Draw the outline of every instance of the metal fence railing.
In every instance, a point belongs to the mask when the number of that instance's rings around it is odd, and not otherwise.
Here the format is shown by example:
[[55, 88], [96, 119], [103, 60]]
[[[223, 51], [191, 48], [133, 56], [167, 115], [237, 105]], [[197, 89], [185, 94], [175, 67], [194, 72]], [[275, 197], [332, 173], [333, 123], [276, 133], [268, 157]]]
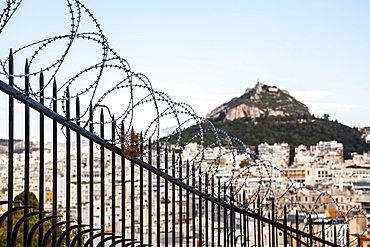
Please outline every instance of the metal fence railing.
[[[9, 83], [0, 82], [0, 93], [7, 96], [8, 116], [2, 116], [2, 127], [8, 132], [7, 148], [1, 159], [7, 179], [2, 188], [3, 200], [0, 204], [3, 208], [3, 213], [0, 219], [0, 246], [214, 246], [249, 246], [349, 246], [349, 233], [344, 227], [339, 230], [325, 222], [315, 223], [311, 220], [303, 224], [297, 212], [292, 219], [284, 207], [277, 207], [273, 199], [258, 197], [253, 207], [244, 208], [240, 206], [248, 199], [244, 190], [235, 192], [233, 187], [221, 182], [212, 174], [203, 171], [192, 162], [182, 161], [181, 153], [167, 147], [163, 149], [158, 141], [137, 142], [134, 138], [140, 138], [140, 134], [130, 130], [130, 134], [125, 136], [122, 124], [114, 121], [108, 126], [104, 122], [105, 115], [102, 109], [97, 130], [93, 128], [93, 118], [91, 105], [89, 121], [83, 126], [78, 120], [80, 115], [79, 98], [72, 102], [67, 91], [63, 116], [58, 113], [57, 89], [54, 87], [52, 104], [50, 108], [45, 106], [42, 92], [36, 100], [28, 86], [30, 82], [26, 65], [23, 92], [14, 87], [12, 54], [9, 56]], [[123, 149], [107, 140], [121, 138]], [[44, 87], [44, 79], [42, 73], [39, 80], [41, 93]], [[334, 241], [327, 241], [328, 232], [332, 233]], [[283, 218], [278, 219], [276, 214], [284, 214]], [[117, 133], [117, 125], [121, 131]], [[340, 235], [346, 237], [336, 239]], [[180, 159], [176, 166], [173, 164]]]

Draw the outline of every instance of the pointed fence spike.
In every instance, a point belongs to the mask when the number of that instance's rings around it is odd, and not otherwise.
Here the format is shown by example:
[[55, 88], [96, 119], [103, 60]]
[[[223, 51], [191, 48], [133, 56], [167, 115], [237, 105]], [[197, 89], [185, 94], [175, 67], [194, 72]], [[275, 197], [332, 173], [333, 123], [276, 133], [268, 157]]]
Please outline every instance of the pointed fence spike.
[[28, 59], [26, 59], [24, 71], [25, 71], [25, 92], [28, 94], [30, 90], [29, 72], [29, 70]]
[[9, 59], [8, 70], [9, 76], [8, 81], [9, 79], [9, 84], [10, 86], [14, 86], [14, 76], [13, 78], [14, 70], [14, 66], [13, 53], [11, 48], [9, 54]]

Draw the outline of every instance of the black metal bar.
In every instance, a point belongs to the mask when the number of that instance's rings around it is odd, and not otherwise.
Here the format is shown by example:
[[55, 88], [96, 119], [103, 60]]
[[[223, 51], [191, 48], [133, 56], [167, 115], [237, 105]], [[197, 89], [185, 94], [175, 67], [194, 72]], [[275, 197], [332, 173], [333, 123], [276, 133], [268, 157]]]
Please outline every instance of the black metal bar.
[[[131, 239], [135, 239], [135, 163], [131, 160], [130, 165], [131, 163], [131, 168], [130, 166], [131, 172], [131, 179], [130, 186], [131, 194], [130, 198], [131, 202], [131, 223], [130, 221], [131, 227]], [[133, 135], [133, 131], [131, 131], [131, 135]]]
[[[298, 210], [296, 210], [296, 229], [299, 230], [299, 219]], [[296, 232], [297, 241], [296, 239], [297, 245], [297, 247], [300, 247], [301, 243], [300, 239], [300, 235], [297, 233]], [[325, 234], [323, 230], [323, 236], [325, 240]], [[324, 246], [323, 247], [326, 245], [324, 243]]]
[[[208, 246], [209, 244], [208, 227], [209, 229], [208, 220], [208, 216], [209, 206], [208, 208], [209, 201], [207, 200], [205, 200], [205, 245]], [[209, 192], [209, 189], [208, 172], [206, 172], [205, 175], [205, 192], [208, 196]]]
[[[58, 146], [57, 123], [57, 119], [53, 119], [53, 124], [52, 122], [53, 130], [53, 149], [52, 147], [53, 153], [53, 164], [52, 177], [53, 181], [52, 182], [53, 186], [52, 191], [52, 213], [53, 215], [57, 215], [58, 201], [57, 202], [58, 193], [57, 195], [58, 187], [57, 179], [58, 171], [58, 154], [57, 150]], [[57, 86], [56, 81], [54, 78], [53, 89], [53, 111], [57, 113]], [[52, 237], [52, 242], [53, 246], [55, 245], [56, 241], [56, 234], [57, 233], [53, 232]], [[53, 218], [53, 226], [57, 223], [55, 218], [54, 220]]]
[[[241, 231], [243, 235], [243, 239], [244, 247], [248, 246], [245, 244], [249, 243], [249, 233], [248, 218], [243, 214], [242, 213], [243, 223], [243, 227], [244, 225], [243, 231]], [[246, 191], [244, 189], [243, 191], [243, 198], [242, 200], [244, 205], [247, 205], [246, 195]]]
[[[25, 110], [24, 114], [25, 113], [24, 117], [25, 121], [25, 152], [24, 183], [24, 205], [29, 205], [30, 183], [30, 105], [27, 103], [24, 104]], [[26, 58], [25, 69], [25, 95], [29, 95], [30, 86], [29, 75], [29, 68], [28, 61]], [[23, 243], [25, 244], [27, 240], [27, 238], [28, 230], [29, 226], [27, 218], [24, 223], [23, 230]], [[25, 215], [29, 213], [28, 208], [26, 208], [24, 212]]]
[[[198, 197], [198, 201], [199, 201], [198, 205], [199, 209], [198, 210], [199, 226], [198, 230], [199, 234], [199, 246], [202, 246], [203, 242], [203, 238], [202, 236], [203, 232], [202, 223], [202, 214], [203, 216], [202, 207], [202, 197]], [[199, 191], [202, 191], [202, 171], [200, 166], [199, 169]]]
[[[111, 220], [112, 228], [112, 233], [116, 233], [116, 154], [115, 152], [111, 152], [111, 161], [112, 181], [112, 196], [111, 200], [113, 201], [111, 203], [112, 207], [112, 216]], [[116, 138], [115, 134], [116, 128], [116, 121], [114, 120], [114, 116], [112, 116], [113, 122], [112, 120], [111, 129], [112, 140], [115, 140]]]
[[272, 221], [271, 227], [272, 225], [272, 246], [275, 246], [275, 241], [276, 237], [275, 235], [276, 231], [274, 230], [276, 230], [274, 226], [275, 224], [274, 225], [275, 221], [275, 202], [273, 198], [272, 203], [272, 215], [271, 219]]
[[[218, 245], [216, 246], [221, 246], [221, 205], [219, 204], [217, 204], [217, 218], [218, 222], [217, 235]], [[221, 200], [221, 184], [219, 179], [218, 181], [218, 185], [217, 190], [218, 200]]]
[[[211, 230], [211, 245], [212, 247], [215, 246], [215, 203], [213, 202], [211, 202], [211, 223], [212, 221]], [[214, 198], [215, 194], [215, 190], [214, 177], [212, 174], [211, 183], [211, 194]]]
[[[286, 206], [284, 206], [284, 210], [283, 213], [284, 211], [283, 222], [284, 226], [287, 226], [287, 210]], [[287, 230], [285, 230], [284, 233], [284, 246], [286, 247], [288, 246], [287, 235]]]
[[[192, 235], [193, 242], [193, 246], [196, 246], [196, 194], [193, 193], [192, 196], [192, 230], [193, 236]], [[192, 174], [191, 172], [192, 180], [192, 185], [195, 189], [195, 166], [193, 162], [192, 163]]]
[[[168, 181], [169, 180], [165, 179], [164, 197], [165, 210], [164, 208], [165, 223], [164, 225], [165, 227], [165, 238], [164, 236], [165, 242], [165, 246], [168, 246], [168, 208], [168, 202], [169, 198], [168, 193]], [[164, 158], [165, 172], [168, 173], [168, 150], [166, 146], [164, 154], [165, 156]]]
[[[125, 218], [126, 208], [125, 202], [126, 196], [126, 181], [125, 162], [125, 151], [122, 147], [123, 151], [120, 150], [121, 153], [122, 151], [121, 162], [121, 225], [122, 231], [121, 235], [122, 235], [124, 239], [126, 236], [126, 221], [125, 223], [126, 216]], [[121, 134], [120, 132], [121, 138], [121, 140], [122, 142], [125, 135], [124, 125], [122, 121], [121, 126]], [[123, 146], [123, 143], [121, 143], [121, 146]]]
[[[105, 230], [105, 148], [102, 146], [100, 146], [100, 226], [101, 230], [104, 234]], [[105, 136], [104, 125], [104, 114], [103, 109], [101, 109], [100, 120], [100, 135], [103, 140]], [[104, 241], [105, 234], [101, 236], [101, 241]]]
[[[94, 226], [94, 197], [94, 153], [93, 151], [94, 143], [92, 139], [89, 139], [89, 209], [90, 207], [89, 214], [90, 234], [90, 238], [94, 236], [93, 230], [92, 230]], [[91, 103], [90, 101], [89, 112], [89, 118], [88, 123], [90, 132], [93, 133], [93, 108]], [[92, 243], [89, 247], [93, 247]]]
[[[176, 244], [176, 233], [175, 229], [176, 225], [176, 207], [175, 209], [176, 204], [175, 193], [175, 188], [176, 190], [175, 184], [172, 183], [172, 200], [171, 204], [172, 214], [172, 246], [175, 246]], [[173, 151], [172, 154], [172, 177], [175, 177], [175, 167], [174, 169], [175, 163], [175, 151]], [[180, 210], [182, 206], [181, 207], [182, 201], [180, 197], [179, 204], [180, 204], [179, 206]], [[179, 221], [182, 222], [182, 216], [180, 213], [179, 217]], [[182, 230], [180, 227], [179, 233], [181, 234]], [[182, 239], [180, 236], [180, 243], [182, 243]], [[181, 172], [181, 169], [180, 170]]]
[[[272, 226], [270, 225], [268, 225], [268, 231], [269, 231], [268, 235], [268, 239], [269, 247], [273, 246], [271, 245], [272, 241], [271, 237], [272, 231]], [[268, 217], [271, 218], [271, 211], [268, 212]]]
[[[45, 120], [44, 113], [41, 111], [39, 114], [39, 144], [40, 142], [39, 151], [39, 209], [40, 211], [44, 211], [44, 202], [45, 198], [44, 196], [45, 188], [44, 181], [45, 173], [44, 169], [45, 159], [45, 148], [44, 150], [45, 142], [45, 137], [44, 133], [45, 125]], [[42, 72], [40, 73], [39, 82], [39, 87], [40, 93], [39, 100], [40, 104], [44, 105], [44, 77]], [[42, 241], [44, 229], [44, 226], [41, 224], [39, 228], [39, 234], [38, 239], [39, 247], [42, 247]], [[43, 219], [43, 214], [39, 214], [39, 221]]]
[[[187, 190], [186, 195], [186, 247], [189, 247], [190, 245], [190, 194]], [[186, 167], [186, 178], [187, 184], [190, 184], [190, 165], [188, 161], [187, 160]]]
[[[224, 241], [223, 245], [226, 246], [227, 246], [228, 240], [227, 242], [228, 232], [228, 224], [227, 211], [226, 207], [223, 207], [223, 211], [224, 227]], [[227, 188], [225, 183], [224, 182], [223, 191], [224, 198], [226, 198]]]
[[[82, 155], [81, 148], [81, 136], [77, 130], [76, 135], [76, 157], [77, 175], [76, 173], [77, 179], [77, 221], [78, 225], [82, 225], [82, 176], [82, 172], [81, 165], [82, 167], [81, 156]], [[76, 99], [76, 123], [79, 127], [80, 125], [80, 101], [78, 96]], [[82, 242], [80, 238], [78, 238], [78, 247], [82, 247]], [[78, 229], [77, 235], [81, 233], [82, 229], [80, 226]]]
[[[321, 227], [322, 233], [322, 239], [325, 240], [325, 223], [323, 220], [322, 223]], [[325, 247], [325, 244], [323, 244], [323, 247]], [[298, 212], [296, 214], [298, 217]], [[298, 222], [297, 223], [298, 225]]]
[[[313, 231], [313, 223], [311, 215], [309, 215], [309, 233], [312, 237]], [[311, 238], [309, 238], [310, 242], [310, 245], [308, 246], [313, 246], [313, 239]], [[335, 244], [336, 242], [336, 229], [334, 224], [334, 230], [335, 240]], [[286, 230], [285, 231], [286, 233]]]
[[[152, 183], [152, 172], [148, 172], [148, 214], [149, 219], [148, 220], [148, 243], [151, 244], [153, 243], [152, 236], [153, 235], [152, 230], [152, 200], [153, 202], [152, 193], [153, 188]], [[148, 161], [149, 165], [152, 165], [152, 144], [151, 139], [149, 139], [148, 146]]]
[[[157, 201], [156, 200], [157, 209], [156, 207], [157, 213], [157, 246], [160, 246], [160, 239], [161, 235], [160, 228], [160, 208], [161, 210], [160, 203], [160, 177], [161, 176], [157, 175], [157, 187], [156, 185], [157, 191], [157, 197], [156, 195]], [[157, 165], [157, 169], [160, 169], [160, 147], [158, 142], [157, 145], [157, 151], [156, 149], [157, 157], [157, 162], [156, 160]]]
[[[143, 242], [144, 242], [144, 203], [144, 174], [143, 167], [140, 167], [139, 170], [139, 174], [140, 178], [139, 183], [139, 189], [140, 199], [139, 197], [140, 203], [140, 212], [139, 210], [140, 218], [140, 233], [139, 231], [140, 236], [139, 240]], [[140, 145], [141, 147], [141, 153], [143, 153], [142, 145]], [[142, 141], [140, 141], [140, 144], [142, 144]]]
[[362, 236], [358, 235], [357, 240], [357, 247], [360, 247], [361, 245], [361, 237]]
[[[66, 219], [70, 221], [71, 215], [70, 216], [71, 209], [71, 135], [70, 128], [66, 126]], [[69, 87], [67, 87], [66, 94], [66, 118], [70, 120], [70, 98]], [[69, 247], [70, 241], [70, 231], [66, 232], [66, 247]], [[70, 223], [67, 223], [66, 228], [70, 227]]]
[[[183, 245], [182, 241], [183, 239], [183, 192], [181, 187], [179, 187], [179, 204], [178, 208], [179, 214], [178, 212], [179, 218], [179, 246], [182, 247]], [[182, 172], [183, 166], [181, 156], [180, 154], [179, 159], [179, 177], [182, 178], [183, 176], [183, 170]], [[173, 163], [172, 161], [173, 167], [173, 174], [175, 174], [175, 155], [173, 152]], [[173, 190], [175, 190], [175, 188], [177, 187], [173, 186]], [[175, 191], [173, 191], [173, 195], [175, 195]], [[175, 200], [175, 196], [173, 196], [173, 200]], [[175, 215], [175, 210], [173, 214]]]
[[[8, 172], [8, 201], [12, 201], [14, 196], [13, 195], [13, 187], [14, 177], [13, 173], [14, 167], [14, 124], [14, 94], [9, 94], [8, 102], [9, 106], [8, 118], [9, 124], [8, 129], [9, 133], [8, 138]], [[10, 48], [9, 59], [9, 65], [8, 69], [9, 75], [8, 80], [9, 86], [12, 90], [14, 85], [14, 80], [13, 73], [14, 75], [13, 54]], [[11, 214], [8, 219], [7, 230], [7, 234], [8, 246], [10, 245], [12, 229], [13, 220]], [[8, 210], [12, 209], [12, 205], [10, 202], [8, 205]]]

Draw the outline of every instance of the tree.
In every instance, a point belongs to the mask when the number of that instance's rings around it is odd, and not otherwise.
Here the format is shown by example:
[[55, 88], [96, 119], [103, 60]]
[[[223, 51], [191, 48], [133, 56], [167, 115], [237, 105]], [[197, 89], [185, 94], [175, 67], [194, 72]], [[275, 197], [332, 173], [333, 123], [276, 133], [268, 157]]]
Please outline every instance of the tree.
[[[36, 196], [33, 192], [29, 192], [29, 201], [28, 205], [35, 207], [35, 209], [39, 209], [39, 203]], [[19, 203], [24, 205], [25, 200], [24, 197], [25, 192], [23, 191], [14, 198], [15, 201], [18, 201], [21, 202]]]

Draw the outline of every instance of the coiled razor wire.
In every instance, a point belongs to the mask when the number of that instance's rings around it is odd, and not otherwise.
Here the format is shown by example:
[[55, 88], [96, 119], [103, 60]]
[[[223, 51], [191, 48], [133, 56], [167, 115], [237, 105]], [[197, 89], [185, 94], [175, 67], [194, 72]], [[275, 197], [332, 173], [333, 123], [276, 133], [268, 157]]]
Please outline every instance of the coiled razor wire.
[[[338, 232], [342, 229], [347, 229], [351, 221], [359, 219], [366, 220], [366, 213], [354, 205], [345, 205], [347, 210], [343, 210], [343, 204], [335, 200], [330, 194], [316, 190], [309, 191], [309, 197], [315, 197], [315, 202], [309, 208], [299, 201], [301, 190], [286, 174], [268, 161], [262, 160], [239, 139], [214, 126], [211, 121], [196, 114], [192, 107], [185, 103], [174, 102], [166, 93], [154, 90], [150, 81], [144, 74], [133, 71], [128, 62], [110, 47], [106, 36], [97, 20], [88, 8], [78, 0], [65, 0], [70, 18], [70, 28], [69, 33], [42, 39], [13, 50], [14, 57], [26, 50], [32, 54], [27, 57], [30, 68], [35, 61], [40, 62], [39, 55], [44, 53], [57, 42], [67, 40], [66, 45], [59, 58], [49, 64], [43, 64], [43, 69], [29, 72], [29, 76], [48, 74], [49, 78], [43, 89], [31, 85], [29, 95], [36, 100], [43, 94], [50, 108], [53, 100], [50, 90], [53, 81], [57, 81], [57, 90], [61, 96], [56, 99], [61, 102], [63, 112], [67, 99], [84, 98], [83, 111], [80, 118], [71, 118], [71, 121], [79, 122], [83, 126], [100, 124], [89, 119], [89, 106], [93, 107], [93, 116], [99, 107], [109, 112], [110, 118], [105, 123], [122, 123], [125, 127], [123, 135], [128, 135], [133, 128], [142, 133], [141, 140], [143, 146], [147, 146], [150, 140], [159, 144], [160, 150], [153, 155], [164, 156], [166, 148], [170, 147], [178, 154], [173, 165], [167, 168], [159, 167], [170, 174], [169, 170], [176, 169], [175, 177], [185, 182], [194, 178], [203, 183], [196, 185], [208, 189], [212, 187], [211, 178], [221, 174], [226, 174], [225, 179], [213, 185], [214, 196], [244, 209], [256, 212], [261, 209], [265, 217], [270, 217], [273, 201], [277, 209], [279, 220], [284, 217], [282, 208], [285, 207], [289, 214], [296, 212], [304, 217], [305, 228], [309, 228], [309, 221], [318, 217], [329, 208], [335, 217], [325, 227], [339, 226]], [[80, 68], [78, 72], [63, 81], [58, 81], [57, 75], [61, 75], [62, 68], [66, 65], [68, 56], [73, 56], [73, 45], [78, 41], [87, 41], [100, 47], [100, 59], [85, 68]], [[22, 0], [5, 1], [0, 18], [0, 35], [20, 6]], [[175, 126], [172, 132], [166, 136], [161, 136], [162, 123], [170, 120]], [[0, 60], [0, 76], [9, 77], [7, 70], [9, 57]], [[81, 23], [86, 17], [96, 30], [82, 30]], [[179, 171], [190, 164], [193, 168], [189, 176], [180, 176]], [[196, 142], [196, 151], [190, 155], [187, 149]], [[144, 121], [148, 124], [141, 129], [137, 129], [136, 123]], [[221, 164], [224, 157], [231, 157], [230, 165]], [[184, 134], [183, 130], [190, 127], [194, 129], [192, 135]], [[119, 100], [119, 107], [115, 107], [108, 101], [112, 99]], [[121, 146], [121, 137], [110, 141]], [[247, 166], [240, 167], [240, 157], [247, 162]], [[122, 135], [121, 126], [117, 125], [117, 134]], [[147, 158], [148, 152], [144, 151], [140, 158]], [[14, 77], [24, 77], [26, 74], [15, 74]], [[113, 79], [104, 77], [112, 74], [116, 75]], [[210, 137], [213, 141], [207, 144], [205, 139]], [[19, 90], [24, 91], [23, 86], [15, 85]], [[321, 236], [321, 231], [316, 231], [314, 235]], [[221, 195], [217, 194], [220, 186], [222, 190]], [[88, 75], [89, 80], [81, 79]], [[206, 160], [206, 156], [212, 156]]]

